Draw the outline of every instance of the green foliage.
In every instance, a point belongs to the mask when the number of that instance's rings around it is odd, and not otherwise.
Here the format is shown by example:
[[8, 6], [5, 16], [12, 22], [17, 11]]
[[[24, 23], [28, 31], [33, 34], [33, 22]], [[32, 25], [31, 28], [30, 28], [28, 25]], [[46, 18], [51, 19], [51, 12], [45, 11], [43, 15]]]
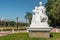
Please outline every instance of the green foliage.
[[5, 26], [6, 24], [6, 22], [4, 21], [0, 21], [0, 26]]
[[50, 23], [52, 26], [56, 26], [60, 25], [60, 0], [48, 0], [46, 4], [47, 14], [49, 18], [50, 22]]
[[7, 23], [11, 25], [9, 26], [15, 26], [16, 24], [16, 22], [14, 21], [10, 21]]
[[0, 21], [0, 26], [7, 26], [5, 27], [10, 26], [15, 26], [16, 24], [16, 22], [14, 21], [8, 21], [10, 22], [4, 21]]
[[33, 13], [27, 12], [26, 13], [25, 17], [29, 22], [29, 26], [31, 24], [32, 14]]
[[[12, 26], [13, 27], [17, 26], [17, 23], [14, 21], [0, 21], [0, 26], [2, 27], [3, 26], [8, 27]], [[26, 23], [18, 22], [18, 26], [21, 26], [19, 27], [24, 26], [29, 25]]]

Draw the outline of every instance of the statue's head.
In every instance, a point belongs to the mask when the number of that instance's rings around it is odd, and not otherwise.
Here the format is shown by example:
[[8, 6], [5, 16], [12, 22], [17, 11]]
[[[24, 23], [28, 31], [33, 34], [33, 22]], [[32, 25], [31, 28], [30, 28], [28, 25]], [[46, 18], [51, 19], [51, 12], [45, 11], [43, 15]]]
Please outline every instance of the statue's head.
[[35, 10], [36, 9], [39, 7], [35, 6]]
[[39, 5], [42, 6], [42, 2], [39, 2]]

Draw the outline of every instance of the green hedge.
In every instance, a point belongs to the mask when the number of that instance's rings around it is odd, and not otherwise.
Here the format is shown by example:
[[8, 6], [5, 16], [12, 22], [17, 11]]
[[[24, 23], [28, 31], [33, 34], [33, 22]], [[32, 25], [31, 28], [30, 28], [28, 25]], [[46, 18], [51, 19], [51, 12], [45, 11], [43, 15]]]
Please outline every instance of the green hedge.
[[[2, 28], [4, 29], [0, 29], [0, 31], [12, 31], [12, 28]], [[13, 28], [15, 31], [20, 30], [26, 30], [26, 28], [20, 28], [16, 29], [18, 28]]]

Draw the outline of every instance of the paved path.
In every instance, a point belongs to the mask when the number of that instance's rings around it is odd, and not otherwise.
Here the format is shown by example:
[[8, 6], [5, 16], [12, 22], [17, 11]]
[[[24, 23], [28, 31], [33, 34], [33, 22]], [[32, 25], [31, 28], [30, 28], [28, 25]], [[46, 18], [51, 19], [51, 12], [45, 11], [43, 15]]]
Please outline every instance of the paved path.
[[25, 30], [17, 31], [11, 30], [13, 31], [0, 31], [0, 36], [5, 36], [9, 34], [15, 33], [26, 32], [28, 31]]

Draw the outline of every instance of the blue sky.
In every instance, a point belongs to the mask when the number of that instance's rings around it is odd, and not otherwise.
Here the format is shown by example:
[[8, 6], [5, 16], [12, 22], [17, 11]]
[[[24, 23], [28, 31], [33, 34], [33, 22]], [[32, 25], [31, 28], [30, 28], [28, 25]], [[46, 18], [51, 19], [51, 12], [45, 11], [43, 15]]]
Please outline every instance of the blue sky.
[[20, 20], [24, 19], [24, 17], [26, 14], [26, 12], [33, 12], [31, 11], [35, 8], [34, 7], [38, 5], [40, 1], [42, 1], [44, 6], [45, 4], [47, 1], [48, 0], [0, 0], [0, 20], [2, 18], [6, 19], [10, 19], [11, 21], [11, 19], [16, 20], [16, 17], [19, 17], [19, 21]]

